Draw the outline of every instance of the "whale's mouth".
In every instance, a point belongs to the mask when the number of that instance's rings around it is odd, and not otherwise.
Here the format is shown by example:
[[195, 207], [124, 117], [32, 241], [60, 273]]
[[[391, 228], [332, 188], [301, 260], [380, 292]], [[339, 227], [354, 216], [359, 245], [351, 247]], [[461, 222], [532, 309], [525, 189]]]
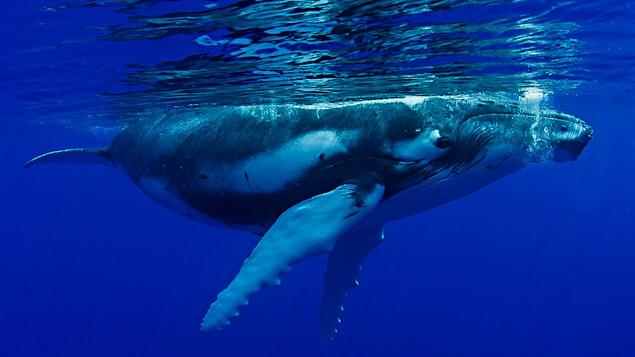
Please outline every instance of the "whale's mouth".
[[584, 124], [578, 126], [575, 133], [571, 134], [570, 138], [559, 140], [554, 142], [553, 161], [561, 163], [568, 161], [576, 161], [591, 140], [593, 136], [593, 129], [588, 125]]

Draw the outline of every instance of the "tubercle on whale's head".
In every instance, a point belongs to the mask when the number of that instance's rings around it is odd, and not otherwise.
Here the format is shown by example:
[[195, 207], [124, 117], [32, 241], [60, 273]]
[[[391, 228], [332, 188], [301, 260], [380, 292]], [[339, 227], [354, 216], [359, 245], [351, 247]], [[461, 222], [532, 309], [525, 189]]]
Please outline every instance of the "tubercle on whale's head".
[[566, 114], [553, 111], [544, 111], [537, 121], [533, 129], [535, 140], [534, 147], [538, 153], [541, 149], [551, 154], [542, 159], [550, 159], [556, 162], [563, 162], [576, 160], [593, 137], [593, 128], [580, 119], [571, 115]]
[[446, 120], [442, 129], [443, 136], [452, 138], [452, 146], [445, 156], [438, 159], [452, 164], [456, 161], [466, 165], [476, 160], [482, 160], [484, 164], [495, 167], [497, 162], [515, 163], [521, 165], [551, 160], [561, 162], [577, 159], [592, 137], [593, 131], [589, 125], [574, 116], [548, 109], [536, 108], [529, 110], [515, 102], [476, 101], [466, 105], [456, 105], [455, 113]]

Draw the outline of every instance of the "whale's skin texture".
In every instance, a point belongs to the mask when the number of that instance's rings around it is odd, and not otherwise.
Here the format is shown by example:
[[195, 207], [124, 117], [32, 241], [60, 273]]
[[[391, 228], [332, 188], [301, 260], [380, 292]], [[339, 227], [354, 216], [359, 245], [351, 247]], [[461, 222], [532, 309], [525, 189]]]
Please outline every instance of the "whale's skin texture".
[[229, 228], [245, 230], [262, 237], [233, 280], [210, 307], [201, 326], [204, 331], [223, 328], [263, 285], [278, 285], [282, 274], [290, 269], [291, 265], [311, 255], [329, 253], [321, 311], [320, 334], [323, 342], [329, 342], [338, 330], [342, 303], [349, 288], [356, 284], [355, 277], [363, 260], [383, 239], [383, 227], [386, 223], [418, 213], [466, 195], [528, 165], [548, 160], [562, 162], [576, 159], [591, 139], [593, 129], [581, 120], [567, 114], [496, 97], [449, 96], [445, 97], [416, 97], [360, 102], [312, 105], [265, 105], [200, 108], [164, 113], [131, 123], [116, 136], [106, 149], [81, 148], [56, 151], [39, 156], [25, 164], [77, 162], [115, 165], [155, 201], [193, 219]]
[[[528, 118], [513, 125], [499, 125], [496, 120], [512, 120], [504, 115], [523, 112], [516, 102], [503, 103], [470, 98], [434, 97], [411, 100], [376, 101], [327, 106], [261, 106], [227, 107], [173, 114], [131, 124], [114, 139], [108, 151], [111, 158], [140, 187], [159, 202], [189, 216], [233, 227], [244, 228], [262, 234], [284, 210], [296, 203], [334, 188], [349, 177], [368, 174], [378, 175], [387, 188], [383, 201], [388, 202], [393, 196], [436, 181], [440, 178], [455, 179], [468, 173], [478, 153], [468, 151], [475, 148], [459, 148], [441, 149], [433, 146], [419, 157], [408, 157], [395, 149], [398, 144], [416, 141], [432, 132], [461, 144], [457, 128], [465, 118], [480, 113], [496, 112], [486, 125], [472, 130], [492, 130], [491, 135], [501, 136], [506, 145], [524, 146], [547, 158], [552, 147], [543, 147], [530, 134], [529, 126], [538, 124], [543, 116], [558, 116], [577, 125], [582, 122], [571, 117], [546, 110], [527, 114]], [[391, 220], [419, 212], [475, 190], [487, 183], [521, 168], [532, 160], [530, 152], [518, 149], [507, 163], [483, 176], [473, 188], [474, 179], [466, 180], [464, 188], [418, 201], [417, 207], [394, 209], [385, 216]], [[527, 136], [517, 135], [525, 130]]]

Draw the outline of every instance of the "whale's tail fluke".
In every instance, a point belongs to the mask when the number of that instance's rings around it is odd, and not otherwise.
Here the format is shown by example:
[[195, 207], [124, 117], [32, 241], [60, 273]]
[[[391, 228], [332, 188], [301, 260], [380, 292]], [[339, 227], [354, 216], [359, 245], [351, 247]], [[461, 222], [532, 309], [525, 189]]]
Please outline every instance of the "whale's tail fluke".
[[24, 164], [24, 168], [29, 168], [37, 164], [62, 163], [100, 164], [103, 165], [112, 165], [112, 161], [110, 158], [107, 150], [103, 148], [75, 148], [71, 149], [68, 149], [53, 151], [37, 156]]

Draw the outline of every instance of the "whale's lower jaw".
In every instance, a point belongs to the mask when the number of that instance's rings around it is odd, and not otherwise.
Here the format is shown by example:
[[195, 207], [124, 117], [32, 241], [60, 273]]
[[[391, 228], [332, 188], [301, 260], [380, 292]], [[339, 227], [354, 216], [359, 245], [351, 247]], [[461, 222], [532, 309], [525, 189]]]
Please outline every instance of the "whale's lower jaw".
[[439, 171], [437, 174], [418, 184], [399, 192], [383, 201], [361, 224], [368, 225], [367, 221], [387, 223], [409, 217], [471, 194], [496, 181], [524, 168], [532, 164], [523, 155], [501, 157], [494, 154], [476, 164], [460, 174], [453, 173], [451, 168]]

